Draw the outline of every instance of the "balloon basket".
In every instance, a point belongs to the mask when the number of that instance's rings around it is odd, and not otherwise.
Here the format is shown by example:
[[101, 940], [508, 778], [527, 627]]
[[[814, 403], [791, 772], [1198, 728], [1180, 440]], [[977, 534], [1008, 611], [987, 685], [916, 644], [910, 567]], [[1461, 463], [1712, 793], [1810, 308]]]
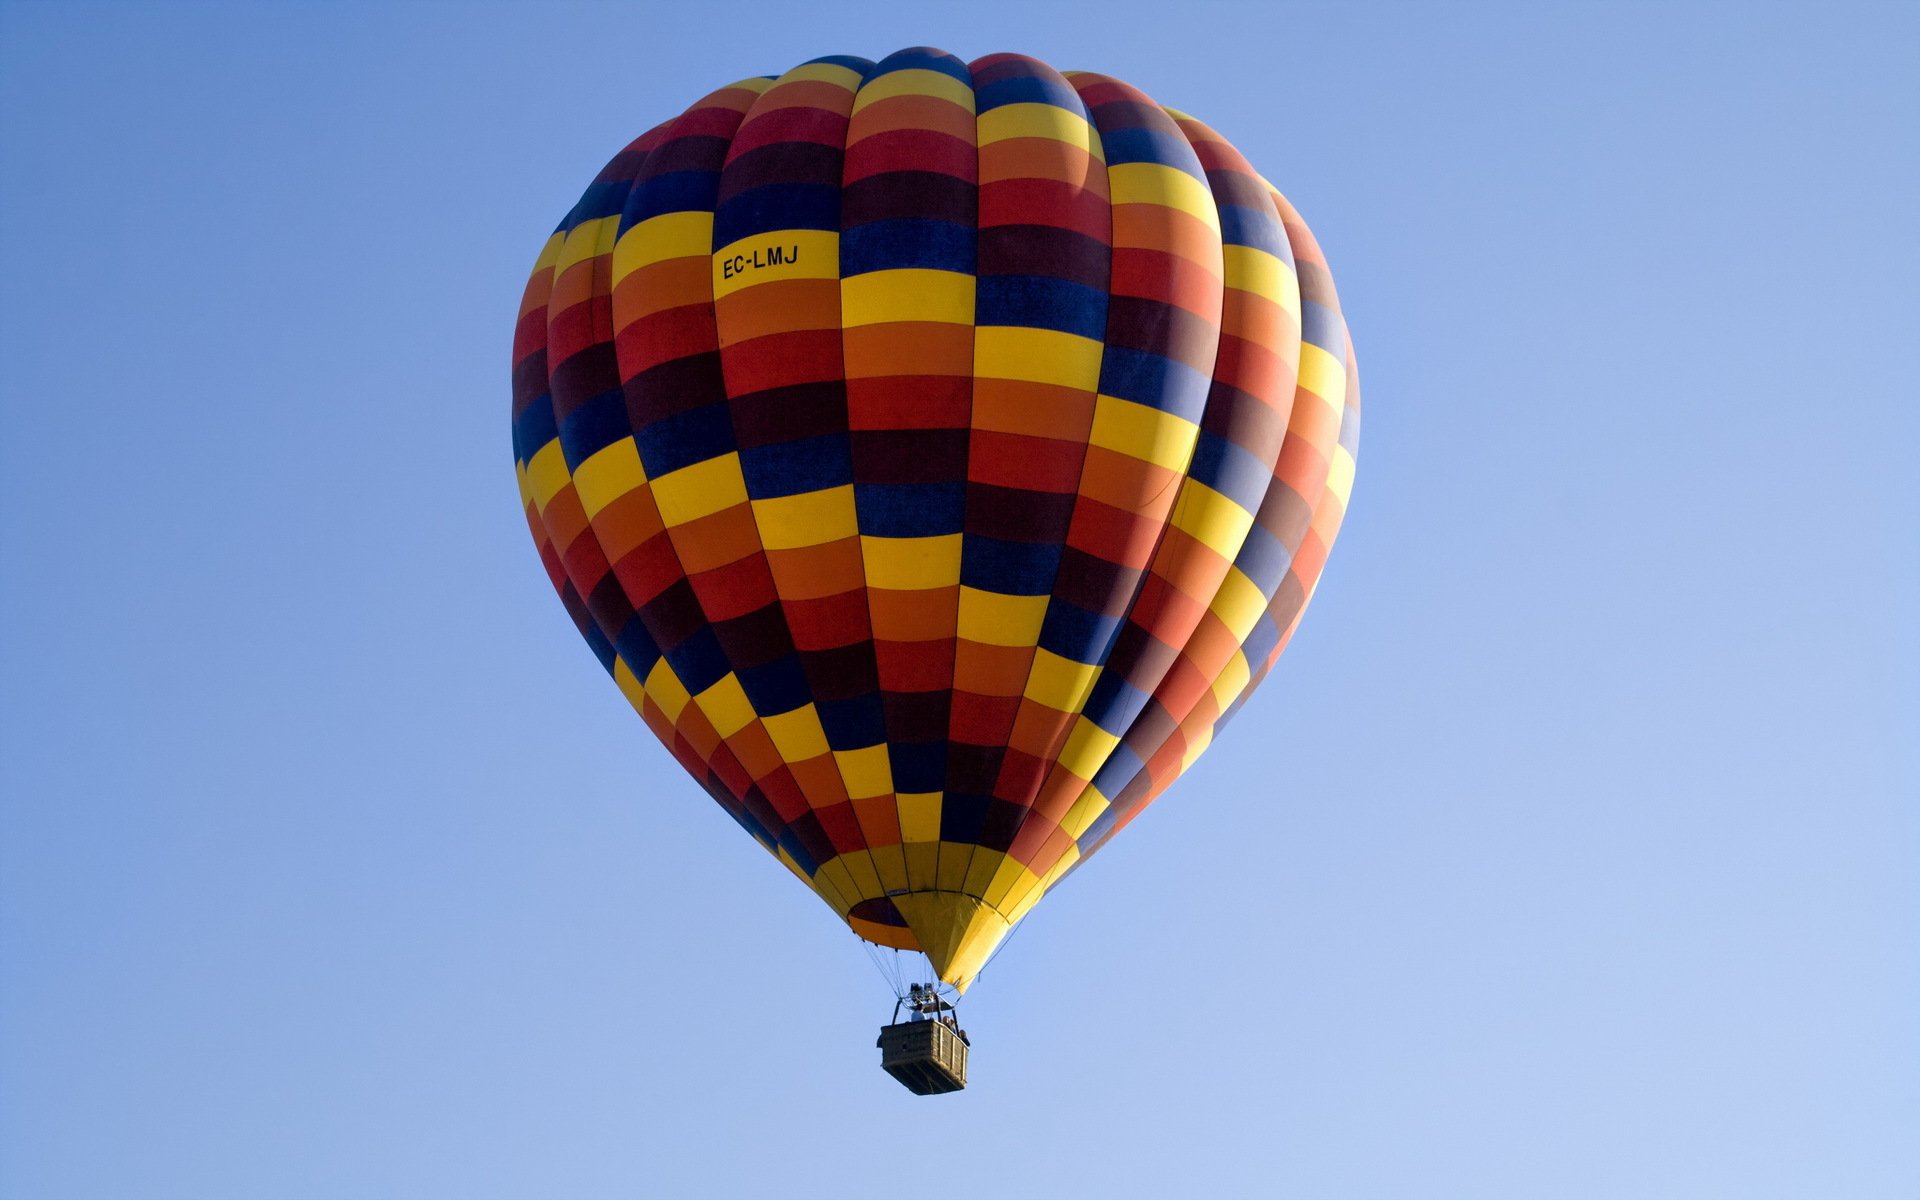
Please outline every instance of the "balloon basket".
[[957, 1029], [942, 1020], [922, 1019], [883, 1026], [877, 1043], [882, 1053], [882, 1068], [916, 1095], [940, 1094], [962, 1090], [966, 1085], [969, 1045]]

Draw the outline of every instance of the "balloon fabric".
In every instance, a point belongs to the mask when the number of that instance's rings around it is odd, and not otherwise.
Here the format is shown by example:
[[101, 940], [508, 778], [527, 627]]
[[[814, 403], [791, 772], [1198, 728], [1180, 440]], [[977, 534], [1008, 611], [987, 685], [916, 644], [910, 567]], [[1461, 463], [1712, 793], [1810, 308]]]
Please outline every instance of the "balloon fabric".
[[963, 990], [1031, 906], [1179, 777], [1271, 670], [1314, 590], [1349, 499], [1360, 417], [1352, 348], [1323, 255], [1295, 210], [1217, 132], [1116, 79], [1001, 53], [969, 62], [921, 47], [879, 60], [832, 56], [721, 88], [632, 142], [602, 170], [542, 249], [525, 292], [513, 349], [513, 440], [524, 510], [548, 574], [581, 634], [646, 724], [724, 810], [870, 943], [926, 953], [940, 978]]

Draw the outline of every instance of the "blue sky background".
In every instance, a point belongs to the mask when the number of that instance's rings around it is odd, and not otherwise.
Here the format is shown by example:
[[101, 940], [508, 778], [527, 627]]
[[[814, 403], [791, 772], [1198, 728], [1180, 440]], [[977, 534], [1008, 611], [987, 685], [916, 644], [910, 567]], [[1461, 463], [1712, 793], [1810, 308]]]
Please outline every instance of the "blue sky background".
[[[0, 1196], [42, 1198], [889, 1196], [1907, 1200], [1920, 1193], [1920, 495], [1914, 486], [1920, 9], [1910, 6], [1000, 4], [94, 6], [15, 1], [0, 8], [0, 215]], [[1005, 48], [1120, 76], [1221, 129], [1308, 214], [1332, 260], [1361, 350], [1368, 412], [1353, 511], [1316, 605], [1280, 670], [1182, 786], [1039, 909], [967, 1001], [975, 1086], [953, 1098], [915, 1099], [880, 1073], [871, 1039], [892, 1001], [852, 937], [683, 778], [600, 672], [548, 591], [516, 507], [507, 427], [509, 335], [525, 272], [547, 231], [614, 148], [714, 86], [830, 52], [880, 55], [924, 42], [970, 57]]]

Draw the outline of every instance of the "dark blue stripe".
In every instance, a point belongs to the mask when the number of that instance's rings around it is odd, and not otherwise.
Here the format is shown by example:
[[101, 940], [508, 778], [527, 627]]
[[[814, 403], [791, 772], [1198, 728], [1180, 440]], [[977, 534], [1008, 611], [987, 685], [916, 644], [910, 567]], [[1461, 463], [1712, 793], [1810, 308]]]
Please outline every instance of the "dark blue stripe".
[[562, 223], [562, 230], [569, 231], [588, 221], [619, 215], [624, 207], [632, 180], [615, 180], [591, 184]]
[[788, 654], [760, 666], [736, 669], [742, 688], [756, 713], [762, 717], [788, 712], [800, 707], [812, 700], [812, 691], [797, 654]]
[[939, 72], [971, 87], [971, 76], [964, 63], [949, 53], [928, 47], [914, 47], [898, 51], [881, 60], [867, 78], [868, 82], [894, 71], [910, 69], [924, 69]]
[[649, 477], [656, 479], [673, 471], [726, 454], [736, 447], [727, 405], [715, 403], [655, 420], [634, 434], [639, 455]]
[[1104, 349], [1099, 390], [1105, 394], [1149, 406], [1197, 423], [1203, 411], [1211, 383], [1210, 377], [1164, 356], [1110, 343]]
[[1193, 457], [1188, 467], [1189, 476], [1234, 501], [1250, 513], [1257, 513], [1264, 497], [1273, 480], [1272, 464], [1264, 462], [1257, 456], [1218, 434], [1203, 428], [1199, 435]]
[[840, 188], [821, 184], [787, 184], [775, 183], [752, 189], [726, 201], [715, 214], [714, 249], [718, 250], [742, 238], [766, 232], [799, 229], [838, 231], [840, 222]]
[[921, 793], [942, 791], [945, 779], [947, 752], [947, 742], [940, 741], [929, 743], [888, 743], [888, 753], [892, 775], [893, 789], [896, 793]]
[[922, 537], [948, 535], [963, 532], [966, 485], [963, 481], [941, 484], [855, 484], [855, 495], [859, 529], [862, 535], [880, 537]]
[[561, 424], [559, 434], [565, 459], [571, 470], [600, 450], [629, 435], [631, 428], [622, 389], [615, 388], [596, 395], [574, 409]]
[[708, 212], [713, 210], [717, 201], [720, 176], [719, 171], [699, 171], [689, 170], [659, 175], [647, 180], [635, 193], [625, 210], [621, 225], [622, 231], [650, 218], [668, 213], [690, 211]]
[[1291, 561], [1291, 556], [1284, 544], [1263, 526], [1256, 522], [1249, 530], [1247, 537], [1235, 559], [1235, 566], [1269, 599], [1277, 591]]
[[1083, 663], [1102, 662], [1121, 623], [1121, 618], [1092, 613], [1055, 596], [1050, 599], [1038, 642], [1039, 646], [1059, 656]]
[[1105, 731], [1116, 736], [1123, 736], [1146, 705], [1150, 696], [1125, 681], [1117, 672], [1105, 671], [1097, 680], [1084, 707], [1083, 714]]
[[683, 640], [679, 646], [665, 652], [664, 656], [687, 691], [692, 694], [698, 694], [710, 688], [729, 672], [730, 664], [711, 627], [704, 626], [697, 629]]
[[516, 457], [524, 462], [529, 461], [542, 447], [559, 436], [550, 393], [544, 393], [527, 406], [513, 424], [513, 438]]
[[1258, 671], [1265, 659], [1279, 643], [1281, 630], [1271, 613], [1263, 613], [1242, 644], [1241, 648], [1251, 670]]
[[975, 89], [977, 113], [984, 113], [994, 108], [1023, 103], [1044, 103], [1065, 109], [1085, 119], [1087, 113], [1081, 98], [1065, 81], [1045, 76], [1028, 75], [1002, 79]]
[[1315, 302], [1303, 299], [1301, 310], [1303, 342], [1310, 343], [1344, 360], [1345, 332], [1343, 321], [1338, 312]]
[[843, 277], [881, 270], [908, 268], [934, 269], [973, 274], [976, 260], [975, 227], [937, 220], [903, 219], [871, 222], [843, 230], [840, 241], [840, 270]]
[[653, 637], [646, 627], [643, 619], [636, 614], [628, 619], [619, 633], [615, 644], [620, 658], [624, 660], [637, 679], [644, 682], [661, 657], [660, 651]]
[[878, 692], [839, 700], [816, 700], [816, 708], [830, 749], [849, 750], [872, 746], [886, 741], [887, 735], [882, 702]]
[[963, 544], [961, 584], [975, 589], [1009, 595], [1042, 595], [1050, 591], [1062, 555], [1062, 547], [1056, 543], [1018, 543], [969, 534]]
[[1272, 254], [1291, 264], [1291, 247], [1283, 227], [1270, 212], [1238, 206], [1224, 205], [1218, 207], [1223, 244], [1253, 247]]
[[839, 432], [745, 449], [739, 454], [749, 498], [764, 499], [796, 495], [844, 485], [852, 482], [852, 463], [847, 435]]
[[987, 275], [979, 277], [976, 284], [976, 324], [1014, 326], [1049, 329], [1074, 334], [1098, 341], [1104, 338], [1107, 312], [1107, 293], [1073, 282], [1046, 276]]
[[1134, 163], [1149, 163], [1168, 166], [1182, 171], [1205, 183], [1205, 175], [1189, 143], [1178, 131], [1131, 127], [1102, 132], [1102, 143], [1108, 167]]

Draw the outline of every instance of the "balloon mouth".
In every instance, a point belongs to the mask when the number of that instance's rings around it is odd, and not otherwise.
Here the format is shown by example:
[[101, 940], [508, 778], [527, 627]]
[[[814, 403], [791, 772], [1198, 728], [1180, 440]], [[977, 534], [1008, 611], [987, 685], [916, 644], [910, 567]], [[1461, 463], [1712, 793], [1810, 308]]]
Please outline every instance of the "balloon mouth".
[[964, 994], [994, 951], [1012, 931], [1010, 919], [980, 898], [962, 892], [926, 891], [860, 901], [848, 914], [847, 921], [854, 932], [869, 942], [894, 949], [925, 954], [939, 978]]

